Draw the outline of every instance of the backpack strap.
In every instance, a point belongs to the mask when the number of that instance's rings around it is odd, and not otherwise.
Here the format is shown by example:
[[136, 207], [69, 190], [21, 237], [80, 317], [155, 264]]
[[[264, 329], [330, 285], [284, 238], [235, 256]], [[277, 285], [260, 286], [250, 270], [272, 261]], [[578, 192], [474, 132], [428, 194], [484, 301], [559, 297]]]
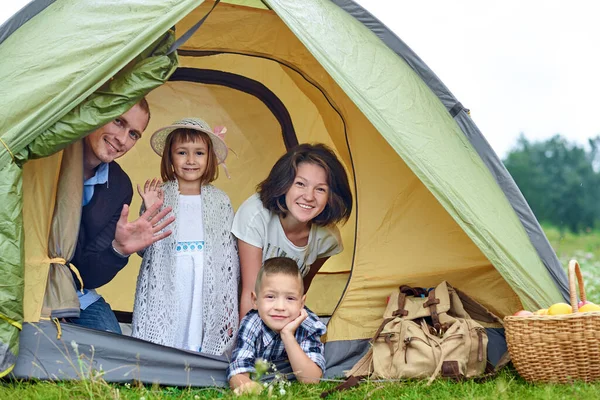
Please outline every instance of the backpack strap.
[[427, 293], [425, 289], [418, 287], [411, 287], [406, 285], [402, 285], [398, 288], [400, 292], [398, 298], [398, 309], [391, 314], [395, 317], [400, 316], [402, 317], [408, 315], [408, 311], [404, 308], [407, 296], [412, 296], [417, 297], [425, 295]]
[[425, 308], [429, 307], [433, 326], [438, 333], [442, 327], [439, 320], [439, 317], [436, 306], [440, 303], [439, 299], [435, 297], [435, 289], [431, 289], [428, 296], [428, 300], [423, 304], [424, 309]]
[[382, 323], [371, 340], [371, 342], [375, 341], [380, 335], [386, 324], [395, 319], [395, 317], [390, 317], [392, 318], [386, 318]]
[[347, 390], [354, 387], [359, 385], [361, 381], [365, 379], [367, 377], [363, 376], [350, 376], [347, 380], [342, 383], [334, 388], [328, 391], [325, 391], [321, 393], [320, 398], [325, 398], [331, 394], [337, 391]]

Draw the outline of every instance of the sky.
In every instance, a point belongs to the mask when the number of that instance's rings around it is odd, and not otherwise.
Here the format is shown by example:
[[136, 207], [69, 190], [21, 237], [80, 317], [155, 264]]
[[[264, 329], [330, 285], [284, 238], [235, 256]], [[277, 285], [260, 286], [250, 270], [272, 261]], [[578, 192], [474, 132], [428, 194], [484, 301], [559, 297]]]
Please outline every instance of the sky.
[[[597, 21], [600, 14], [600, 3], [595, 0], [505, 0], [493, 2], [477, 0], [418, 0], [356, 0], [390, 28], [417, 53], [465, 107], [471, 110], [471, 116], [499, 156], [504, 158], [522, 132], [529, 140], [543, 140], [559, 133], [575, 143], [584, 144], [588, 138], [600, 135], [600, 25]], [[0, 5], [0, 24], [29, 0], [3, 0]]]

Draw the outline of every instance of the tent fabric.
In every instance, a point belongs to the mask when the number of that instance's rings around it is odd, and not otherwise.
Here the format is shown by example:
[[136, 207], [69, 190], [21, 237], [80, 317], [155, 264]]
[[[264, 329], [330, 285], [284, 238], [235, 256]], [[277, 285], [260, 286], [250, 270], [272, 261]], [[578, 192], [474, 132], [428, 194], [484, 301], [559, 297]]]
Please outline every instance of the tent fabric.
[[449, 111], [457, 110], [453, 117], [494, 177], [497, 183], [502, 189], [522, 223], [530, 240], [550, 274], [556, 283], [564, 299], [568, 302], [569, 296], [568, 283], [559, 260], [544, 234], [542, 229], [522, 194], [518, 189], [514, 181], [481, 132], [476, 126], [466, 110], [441, 81], [413, 51], [388, 28], [367, 11], [350, 0], [333, 0], [333, 2], [368, 28], [399, 56], [403, 58], [437, 96]]
[[20, 10], [3, 23], [0, 27], [0, 44], [15, 31], [36, 15], [43, 11], [48, 6], [56, 0], [35, 0], [28, 3]]
[[[88, 377], [95, 373], [103, 372], [103, 378], [110, 382], [126, 383], [135, 381], [144, 383], [187, 387], [210, 386], [227, 387], [226, 374], [229, 356], [217, 356], [192, 352], [158, 345], [138, 339], [107, 332], [96, 331], [72, 324], [61, 324], [61, 340], [57, 339], [57, 329], [54, 323], [48, 321], [32, 324], [28, 323], [24, 324], [20, 345], [19, 359], [10, 376], [17, 379], [66, 380]], [[325, 343], [326, 370], [323, 379], [341, 378], [368, 350], [370, 346], [369, 340], [336, 341]], [[502, 342], [499, 346], [491, 347], [490, 362], [494, 366], [507, 349], [504, 337], [497, 329], [487, 329], [488, 336], [492, 342]], [[277, 372], [284, 374], [292, 372], [288, 363], [278, 363]], [[266, 376], [265, 381], [273, 377]]]
[[24, 274], [22, 264], [24, 253], [23, 243], [24, 239], [22, 227], [22, 170], [15, 164], [9, 164], [0, 171], [0, 205], [1, 203], [0, 213], [0, 274], [3, 278], [3, 283], [0, 293], [0, 377], [4, 376], [12, 369], [17, 358], [19, 333], [22, 327], [23, 286]]
[[[162, 36], [183, 16], [202, 1], [152, 0], [134, 3], [117, 1], [100, 2], [73, 0], [61, 0], [50, 5], [6, 39], [0, 47], [0, 80], [3, 84], [3, 92], [11, 95], [0, 96], [0, 131], [4, 146], [0, 146], [0, 168], [14, 158], [22, 159], [19, 154], [29, 143], [103, 85], [107, 80], [125, 67], [137, 55]], [[52, 35], [40, 35], [40, 33], [52, 32]], [[106, 28], [110, 20], [110, 29]]]
[[[404, 62], [367, 29], [330, 2], [316, 2], [318, 6], [306, 8], [302, 5], [289, 1], [269, 1], [274, 10], [323, 66], [442, 205], [517, 292], [524, 307], [533, 309], [540, 306], [540, 300], [547, 305], [563, 298], [528, 239], [522, 225], [488, 170], [463, 133], [443, 107], [442, 103]], [[354, 266], [352, 277], [338, 310], [353, 293], [352, 283], [360, 269], [360, 264]], [[334, 22], [326, 25], [318, 22], [324, 19]], [[383, 78], [387, 81], [385, 86], [376, 84]], [[369, 330], [375, 325], [368, 324]]]
[[67, 147], [62, 153], [61, 165], [58, 179], [55, 204], [48, 240], [48, 256], [55, 261], [50, 263], [41, 317], [46, 318], [67, 318], [80, 316], [80, 305], [74, 280], [68, 263], [74, 255], [81, 221], [84, 177], [83, 170], [83, 140], [78, 140]]
[[[306, 303], [321, 315], [331, 315], [326, 341], [328, 356], [340, 369], [357, 355], [379, 325], [387, 296], [400, 284], [429, 287], [445, 279], [501, 317], [522, 308], [537, 308], [563, 299], [566, 277], [524, 199], [461, 105], [415, 54], [359, 5], [345, 0], [268, 0], [266, 9], [253, 0], [221, 2], [199, 30], [180, 49], [181, 74], [147, 95], [153, 115], [145, 135], [181, 117], [200, 116], [211, 124], [228, 126], [227, 143], [235, 152], [228, 160], [229, 180], [222, 175], [214, 184], [228, 193], [236, 209], [250, 194], [292, 142], [324, 142], [335, 151], [349, 174], [356, 205], [348, 222], [340, 229], [346, 250], [328, 261], [312, 283]], [[224, 362], [123, 337], [64, 325], [62, 340], [50, 340], [37, 355], [33, 347], [39, 326], [51, 338], [52, 325], [40, 322], [49, 267], [48, 240], [63, 153], [55, 153], [94, 128], [118, 115], [136, 99], [169, 77], [177, 65], [176, 59], [144, 58], [173, 38], [167, 33], [174, 24], [178, 35], [188, 30], [215, 4], [211, 1], [186, 1], [106, 2], [58, 0], [12, 33], [0, 47], [0, 57], [10, 60], [0, 65], [0, 81], [9, 83], [10, 99], [0, 98], [0, 196], [14, 208], [1, 210], [16, 217], [16, 224], [0, 228], [4, 273], [14, 277], [0, 295], [15, 301], [0, 307], [0, 363], [6, 374], [17, 353], [16, 340], [22, 320], [32, 322], [25, 326], [16, 376], [39, 376], [31, 368], [30, 357], [47, 357], [47, 364], [59, 356], [49, 348], [68, 347], [71, 339], [84, 345], [101, 344], [102, 353], [120, 365], [132, 365], [137, 353], [148, 362], [144, 382], [156, 380], [162, 357], [167, 357], [174, 373], [165, 375], [164, 385], [184, 381], [179, 375], [190, 356], [195, 369], [189, 379], [196, 385], [210, 385], [201, 374], [222, 373]], [[126, 268], [100, 290], [115, 310], [131, 311], [139, 258], [134, 254]], [[159, 173], [159, 160], [144, 137], [120, 162], [136, 185]], [[159, 72], [160, 78], [127, 79], [126, 71], [144, 64]], [[96, 101], [94, 96], [123, 85], [133, 89], [124, 98]], [[38, 34], [57, 26], [53, 40], [63, 38], [54, 55]], [[31, 43], [38, 56], [6, 57], [8, 51], [18, 52], [23, 43]], [[86, 27], [69, 17], [76, 9]], [[107, 375], [106, 379], [122, 382], [129, 376]], [[195, 79], [194, 74], [210, 75], [219, 79]], [[135, 195], [132, 210], [139, 208], [140, 200]], [[106, 30], [107, 21], [120, 29]], [[27, 294], [22, 302], [23, 278]], [[262, 88], [261, 95], [247, 87]], [[80, 32], [77, 38], [68, 35], [70, 31]]]
[[[228, 356], [217, 356], [187, 351], [159, 345], [134, 338], [85, 328], [74, 324], [61, 324], [61, 338], [57, 340], [57, 326], [49, 320], [34, 324], [28, 323], [24, 324], [20, 345], [19, 357], [15, 367], [10, 376], [17, 379], [66, 380], [89, 377], [96, 373], [103, 373], [103, 379], [110, 382], [126, 383], [135, 381], [144, 383], [186, 387], [195, 386], [212, 386], [223, 387], [228, 386], [225, 373], [229, 362]], [[332, 349], [336, 354], [327, 358], [326, 371], [324, 378], [331, 378], [342, 375], [342, 370], [351, 360], [358, 359], [367, 349], [364, 342], [346, 343], [342, 352], [340, 342]], [[292, 372], [288, 363], [277, 363], [277, 371], [284, 374]], [[326, 356], [330, 352], [328, 343], [325, 347]], [[266, 376], [265, 381], [273, 377]], [[338, 357], [344, 353], [346, 357]]]

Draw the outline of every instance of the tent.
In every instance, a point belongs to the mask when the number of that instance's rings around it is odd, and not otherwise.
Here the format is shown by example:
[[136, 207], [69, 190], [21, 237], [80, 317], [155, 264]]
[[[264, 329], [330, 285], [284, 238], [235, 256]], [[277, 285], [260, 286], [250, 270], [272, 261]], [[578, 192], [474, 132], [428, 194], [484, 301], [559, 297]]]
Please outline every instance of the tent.
[[[338, 375], [366, 350], [366, 341], [379, 325], [388, 294], [400, 284], [429, 287], [445, 279], [501, 317], [522, 308], [535, 309], [567, 298], [567, 280], [562, 267], [519, 189], [471, 119], [468, 112], [418, 56], [390, 30], [353, 0], [240, 0], [236, 1], [166, 0], [128, 1], [34, 0], [0, 27], [0, 196], [1, 202], [0, 261], [4, 283], [0, 290], [0, 375], [60, 379], [82, 377], [75, 358], [84, 356], [92, 369], [102, 366], [108, 381], [120, 382], [134, 380], [172, 385], [223, 385], [226, 359], [167, 348], [131, 338], [59, 323], [45, 307], [48, 279], [68, 258], [55, 240], [76, 213], [68, 207], [70, 195], [61, 185], [61, 177], [72, 170], [68, 145], [117, 116], [146, 93], [153, 114], [146, 134], [183, 116], [201, 116], [213, 125], [228, 126], [228, 144], [237, 154], [227, 160], [232, 179], [221, 176], [215, 185], [227, 191], [236, 209], [254, 190], [280, 155], [296, 143], [321, 141], [334, 148], [349, 173], [356, 202], [350, 221], [341, 228], [345, 251], [327, 262], [308, 292], [307, 305], [329, 319], [326, 340], [327, 376]], [[139, 258], [133, 256], [126, 269], [100, 291], [125, 318], [132, 308]], [[136, 184], [159, 173], [159, 159], [151, 150], [147, 138], [118, 161]], [[167, 54], [175, 33], [178, 37], [212, 11], [201, 27], [175, 53]], [[490, 351], [501, 352], [501, 337]], [[139, 208], [139, 199], [134, 197], [133, 210]]]

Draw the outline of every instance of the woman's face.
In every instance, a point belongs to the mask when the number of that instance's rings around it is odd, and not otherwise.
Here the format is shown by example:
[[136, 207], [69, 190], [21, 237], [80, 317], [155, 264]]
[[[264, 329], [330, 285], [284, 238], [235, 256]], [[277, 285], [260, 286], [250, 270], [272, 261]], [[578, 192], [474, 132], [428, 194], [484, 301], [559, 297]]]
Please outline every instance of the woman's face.
[[319, 215], [323, 211], [327, 204], [329, 196], [329, 188], [326, 171], [321, 166], [307, 162], [299, 163], [297, 172], [293, 182], [286, 194], [285, 199], [288, 212], [287, 218], [291, 217], [298, 222], [307, 224]]

